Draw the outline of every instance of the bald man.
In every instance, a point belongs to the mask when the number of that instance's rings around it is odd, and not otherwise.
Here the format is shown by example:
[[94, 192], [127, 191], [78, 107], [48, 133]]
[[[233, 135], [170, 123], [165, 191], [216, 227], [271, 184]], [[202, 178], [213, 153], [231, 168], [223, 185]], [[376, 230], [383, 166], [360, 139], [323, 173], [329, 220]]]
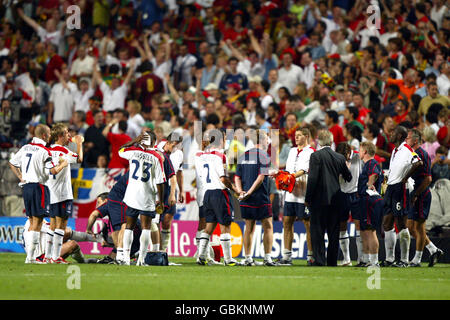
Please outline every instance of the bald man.
[[40, 263], [36, 258], [35, 251], [38, 247], [43, 218], [49, 214], [49, 189], [45, 184], [49, 177], [49, 174], [56, 175], [67, 166], [67, 160], [61, 160], [56, 166], [52, 160], [52, 156], [49, 150], [46, 146], [50, 138], [50, 128], [45, 125], [38, 125], [35, 130], [35, 136], [31, 143], [23, 146], [11, 159], [9, 164], [11, 169], [20, 181], [20, 185], [23, 189], [23, 194], [26, 214], [30, 221], [30, 227], [29, 232], [24, 240], [25, 242], [27, 257], [24, 263]]

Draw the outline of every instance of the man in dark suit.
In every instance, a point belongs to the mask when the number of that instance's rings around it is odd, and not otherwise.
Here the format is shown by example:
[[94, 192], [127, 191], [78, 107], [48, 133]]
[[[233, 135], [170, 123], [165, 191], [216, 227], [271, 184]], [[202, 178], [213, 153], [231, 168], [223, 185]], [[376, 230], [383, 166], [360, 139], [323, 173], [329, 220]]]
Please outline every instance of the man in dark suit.
[[[318, 140], [319, 144], [322, 148], [311, 155], [305, 202], [311, 212], [311, 220], [310, 225], [314, 262], [312, 265], [321, 266], [336, 266], [337, 264], [339, 245], [339, 216], [337, 208], [337, 195], [340, 190], [339, 177], [341, 174], [346, 181], [351, 181], [352, 176], [346, 164], [346, 160], [344, 156], [333, 151], [330, 147], [333, 141], [333, 134], [327, 130], [323, 130], [319, 133]], [[326, 231], [328, 235], [328, 246], [327, 257], [325, 260], [325, 248], [324, 235]]]

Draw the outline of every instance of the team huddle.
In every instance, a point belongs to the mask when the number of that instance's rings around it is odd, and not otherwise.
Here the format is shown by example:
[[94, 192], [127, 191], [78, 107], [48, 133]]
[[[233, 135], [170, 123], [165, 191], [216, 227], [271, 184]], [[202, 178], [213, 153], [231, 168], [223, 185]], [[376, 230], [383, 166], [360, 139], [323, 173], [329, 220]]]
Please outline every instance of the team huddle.
[[[146, 258], [148, 252], [166, 252], [169, 245], [171, 225], [176, 209], [176, 202], [183, 203], [183, 152], [180, 148], [182, 137], [174, 133], [158, 143], [154, 132], [145, 132], [119, 149], [119, 156], [129, 161], [129, 169], [108, 192], [98, 196], [96, 209], [90, 214], [86, 232], [74, 231], [66, 227], [74, 205], [69, 164], [83, 162], [83, 138], [79, 136], [71, 137], [65, 124], [55, 124], [51, 129], [44, 125], [37, 125], [32, 142], [22, 147], [10, 160], [10, 167], [20, 180], [23, 191], [26, 214], [29, 218], [24, 233], [26, 256], [25, 263], [69, 263], [64, 259], [71, 253], [77, 262], [86, 262], [76, 241], [102, 241], [92, 230], [96, 219], [109, 217], [113, 250], [108, 258], [109, 263], [131, 265], [134, 257], [137, 266], [147, 265]], [[225, 142], [220, 130], [210, 130], [204, 136], [194, 159], [199, 217], [196, 239], [198, 265], [220, 264], [213, 257], [210, 240], [218, 223], [225, 266], [252, 266], [262, 264], [266, 266], [292, 265], [292, 247], [295, 221], [300, 219], [304, 223], [307, 235], [307, 265], [317, 265], [312, 243], [310, 226], [311, 216], [310, 207], [315, 205], [306, 202], [311, 155], [317, 151], [310, 146], [311, 134], [307, 128], [298, 128], [295, 133], [296, 146], [290, 150], [285, 170], [281, 171], [271, 167], [271, 161], [268, 152], [269, 138], [265, 130], [257, 130], [250, 138], [254, 144], [238, 158], [234, 183], [227, 175], [228, 160], [224, 153]], [[369, 140], [361, 144], [359, 153], [351, 149], [350, 145], [344, 142], [336, 146], [336, 152], [344, 156], [347, 166], [340, 179], [340, 191], [335, 197], [340, 223], [339, 244], [343, 254], [342, 267], [351, 265], [347, 225], [350, 215], [356, 227], [357, 267], [371, 266], [420, 267], [424, 247], [430, 252], [429, 266], [433, 266], [443, 253], [426, 237], [425, 226], [431, 203], [430, 182], [430, 156], [420, 147], [422, 140], [420, 131], [398, 126], [391, 137], [396, 147], [391, 156], [389, 170], [386, 175], [375, 158], [376, 147]], [[269, 179], [274, 179], [279, 190], [284, 190], [283, 232], [284, 242], [282, 257], [276, 261], [272, 260], [273, 229]], [[233, 259], [230, 229], [234, 217], [232, 196], [238, 198], [241, 215], [245, 221], [244, 242], [244, 259], [240, 262]], [[263, 241], [265, 254], [263, 263], [254, 261], [251, 254], [251, 245], [256, 221], [260, 221], [264, 231]], [[380, 264], [378, 258], [379, 245], [377, 233], [384, 234], [386, 257]], [[409, 261], [410, 236], [416, 238], [416, 251], [413, 260]], [[401, 255], [399, 259], [395, 260], [396, 227], [398, 231]], [[70, 140], [76, 144], [77, 152], [69, 151], [68, 146]], [[323, 144], [321, 148], [331, 147], [332, 136], [329, 145]], [[325, 130], [322, 135], [333, 134]]]

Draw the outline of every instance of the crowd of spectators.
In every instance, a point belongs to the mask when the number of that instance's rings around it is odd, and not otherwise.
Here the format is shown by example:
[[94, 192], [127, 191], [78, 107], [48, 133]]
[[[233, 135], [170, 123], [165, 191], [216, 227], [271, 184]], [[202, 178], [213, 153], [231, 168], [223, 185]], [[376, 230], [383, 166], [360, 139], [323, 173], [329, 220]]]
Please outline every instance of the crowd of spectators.
[[[249, 128], [279, 129], [279, 167], [284, 167], [297, 127], [307, 126], [313, 134], [313, 147], [319, 130], [331, 130], [335, 145], [346, 140], [356, 152], [363, 140], [373, 141], [377, 147], [377, 158], [387, 170], [393, 146], [389, 137], [396, 125], [420, 129], [424, 136], [423, 148], [431, 155], [433, 182], [449, 178], [449, 107], [450, 69], [449, 58], [450, 13], [447, 1], [373, 0], [271, 0], [267, 1], [213, 0], [35, 0], [13, 1], [4, 0], [0, 10], [0, 146], [5, 149], [24, 144], [32, 137], [34, 128], [39, 123], [67, 122], [72, 133], [84, 134], [86, 153], [83, 167], [122, 167], [127, 165], [115, 156], [118, 147], [146, 130], [154, 130], [159, 141], [173, 131], [192, 136], [195, 121], [201, 120], [206, 128], [236, 129], [228, 156], [235, 157], [246, 148], [236, 137], [240, 134], [245, 137]], [[81, 29], [71, 29], [72, 11], [66, 11], [72, 5], [80, 7]], [[197, 148], [195, 141], [187, 140], [183, 144], [184, 152], [190, 154]]]

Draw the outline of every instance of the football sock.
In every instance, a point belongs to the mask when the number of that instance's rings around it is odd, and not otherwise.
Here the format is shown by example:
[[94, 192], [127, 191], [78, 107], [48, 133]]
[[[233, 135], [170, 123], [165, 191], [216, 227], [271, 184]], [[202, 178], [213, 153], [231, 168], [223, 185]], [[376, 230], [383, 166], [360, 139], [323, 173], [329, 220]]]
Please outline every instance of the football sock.
[[46, 235], [45, 252], [45, 258], [50, 259], [52, 258], [52, 251], [53, 245], [54, 231], [50, 230], [48, 230]]
[[341, 251], [342, 249], [343, 257], [343, 261], [350, 261], [349, 246], [349, 236], [347, 232], [348, 231], [341, 231], [339, 240]]
[[78, 242], [100, 242], [101, 244], [102, 240], [101, 237], [96, 237], [96, 236], [85, 232], [81, 232], [73, 230], [72, 229], [72, 234], [70, 238], [72, 240], [74, 240]]
[[202, 230], [196, 232], [196, 237], [195, 242], [196, 240], [197, 251], [198, 249], [200, 240], [202, 232], [204, 231]]
[[161, 232], [161, 241], [160, 246], [161, 244], [161, 249], [162, 251], [166, 251], [168, 247], [170, 239], [171, 233], [170, 229], [162, 229]]
[[130, 263], [130, 256], [131, 246], [133, 239], [133, 230], [127, 229], [125, 229], [123, 239], [123, 261], [127, 262], [125, 263]]
[[309, 261], [314, 262], [315, 260], [313, 255], [313, 251], [309, 251], [308, 249], [307, 256], [307, 261]]
[[141, 233], [140, 241], [139, 258], [140, 261], [144, 261], [145, 258], [148, 250], [149, 243], [151, 243], [151, 230], [149, 229], [143, 229]]
[[220, 242], [223, 250], [224, 258], [225, 262], [229, 262], [232, 258], [231, 236], [229, 233], [225, 233], [220, 235]]
[[33, 256], [36, 248], [39, 244], [39, 238], [40, 232], [32, 231], [30, 231], [28, 236], [27, 253], [27, 259], [28, 261], [32, 261], [36, 258]]
[[55, 260], [59, 258], [61, 253], [61, 249], [63, 242], [64, 234], [64, 230], [62, 229], [55, 229], [54, 234], [53, 245], [52, 256], [53, 260]]
[[395, 229], [391, 229], [393, 230], [387, 231], [385, 233], [385, 242], [386, 258], [385, 260], [390, 262], [394, 262], [395, 258], [395, 246], [397, 238], [396, 239], [396, 234]]
[[272, 258], [270, 253], [266, 254], [265, 253], [264, 259], [265, 261], [272, 262]]
[[416, 251], [415, 254], [414, 259], [413, 257], [412, 263], [419, 264], [421, 262], [423, 251]]
[[245, 255], [245, 260], [249, 262], [253, 261], [253, 259], [251, 255]]
[[362, 261], [363, 249], [362, 239], [360, 235], [360, 231], [358, 230], [356, 230], [356, 235], [355, 237], [357, 249], [357, 261], [360, 262]]
[[406, 229], [402, 229], [399, 233], [400, 246], [401, 252], [401, 261], [405, 263], [409, 263], [409, 257], [410, 245], [411, 237], [408, 228], [404, 228]]
[[77, 261], [79, 263], [85, 263], [84, 255], [83, 254], [79, 246], [77, 246], [77, 248], [73, 251], [72, 256], [76, 262]]
[[118, 261], [122, 261], [123, 259], [123, 248], [117, 248], [116, 259]]
[[152, 245], [152, 251], [160, 251], [160, 244], [158, 243], [156, 243]]
[[208, 244], [210, 239], [210, 235], [207, 233], [206, 232], [202, 232], [199, 243], [199, 258], [205, 259], [207, 250], [208, 250]]
[[215, 259], [215, 255], [214, 250], [211, 245], [211, 242], [209, 242], [207, 247], [206, 254], [206, 259], [209, 260], [213, 260]]
[[377, 264], [378, 262], [378, 255], [377, 253], [375, 254], [369, 254], [369, 263], [372, 264]]
[[437, 247], [430, 241], [428, 245], [426, 245], [427, 250], [429, 251], [430, 255], [434, 254], [437, 250]]
[[370, 258], [369, 255], [370, 254], [364, 253], [363, 253], [361, 262], [365, 263], [369, 263], [370, 260], [368, 259]]
[[287, 260], [290, 261], [292, 256], [292, 251], [285, 249], [283, 251], [282, 258], [283, 260]]

